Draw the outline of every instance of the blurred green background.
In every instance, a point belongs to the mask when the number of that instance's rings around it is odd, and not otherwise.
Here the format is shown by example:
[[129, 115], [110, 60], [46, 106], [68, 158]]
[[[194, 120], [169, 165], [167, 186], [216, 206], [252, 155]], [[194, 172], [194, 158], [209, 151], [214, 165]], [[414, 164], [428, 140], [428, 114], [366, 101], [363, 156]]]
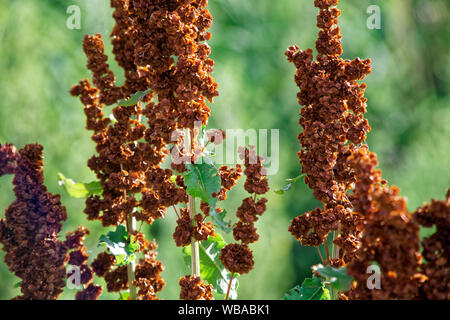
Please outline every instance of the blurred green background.
[[[210, 0], [210, 9], [215, 19], [210, 43], [216, 64], [214, 75], [220, 86], [220, 95], [212, 106], [211, 127], [280, 129], [280, 171], [270, 178], [271, 189], [267, 213], [256, 223], [262, 239], [254, 245], [255, 269], [250, 273], [240, 277], [239, 299], [279, 299], [289, 289], [310, 275], [309, 267], [320, 261], [316, 250], [299, 246], [287, 230], [292, 217], [318, 206], [310, 190], [301, 182], [283, 197], [271, 192], [282, 186], [285, 178], [297, 176], [300, 171], [297, 155], [299, 148], [296, 136], [299, 132], [294, 66], [285, 61], [284, 50], [293, 43], [302, 49], [313, 47], [318, 30], [315, 26], [316, 11], [311, 0]], [[412, 210], [431, 198], [443, 198], [450, 183], [450, 110], [449, 106], [450, 64], [450, 30], [449, 15], [450, 3], [446, 0], [395, 0], [388, 1], [360, 0], [342, 2], [340, 24], [343, 35], [344, 58], [369, 57], [373, 60], [373, 73], [367, 78], [368, 118], [372, 127], [368, 142], [372, 150], [378, 153], [381, 167], [387, 180], [400, 187]], [[10, 142], [21, 148], [27, 143], [38, 142], [44, 145], [46, 184], [51, 192], [61, 193], [69, 215], [63, 231], [71, 230], [82, 223], [92, 229], [87, 244], [93, 254], [101, 231], [99, 222], [87, 222], [83, 213], [84, 201], [68, 198], [57, 185], [57, 171], [78, 181], [89, 181], [95, 178], [86, 165], [86, 161], [95, 151], [87, 130], [81, 103], [67, 92], [80, 79], [90, 76], [85, 67], [85, 57], [81, 48], [84, 34], [101, 33], [107, 38], [113, 24], [108, 0], [37, 1], [31, 0], [0, 0], [0, 143]], [[189, 271], [184, 265], [181, 249], [175, 247], [172, 235], [175, 225], [174, 213], [169, 211], [166, 218], [145, 229], [149, 237], [155, 237], [159, 244], [159, 256], [166, 268], [163, 275], [168, 284], [159, 297], [167, 299], [177, 299], [179, 294], [178, 279]], [[10, 299], [19, 293], [13, 286], [19, 280], [10, 274], [3, 261], [4, 253], [0, 252], [0, 299]], [[1, 177], [0, 182], [0, 217], [13, 199], [9, 177]], [[381, 30], [371, 30], [366, 27], [367, 7], [377, 3], [381, 8]], [[66, 26], [68, 5], [79, 5], [81, 9], [81, 30], [69, 30]], [[245, 194], [235, 190], [230, 196], [226, 206], [232, 215]], [[61, 298], [72, 299], [75, 292], [67, 289]], [[119, 79], [123, 77], [110, 55], [110, 61]], [[118, 294], [104, 294], [102, 298], [117, 299]]]

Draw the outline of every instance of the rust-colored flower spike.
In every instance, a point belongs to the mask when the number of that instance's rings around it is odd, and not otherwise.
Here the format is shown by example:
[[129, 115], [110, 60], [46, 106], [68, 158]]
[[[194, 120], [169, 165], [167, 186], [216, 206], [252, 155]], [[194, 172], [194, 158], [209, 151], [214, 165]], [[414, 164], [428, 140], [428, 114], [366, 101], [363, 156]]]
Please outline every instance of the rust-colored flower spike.
[[[351, 168], [356, 174], [356, 182], [351, 199], [355, 211], [359, 212], [363, 219], [361, 223], [363, 230], [361, 238], [361, 244], [352, 260], [347, 267], [347, 272], [355, 278], [355, 286], [349, 293], [349, 297], [353, 299], [412, 299], [417, 297], [419, 284], [423, 277], [419, 272], [419, 266], [421, 259], [419, 251], [419, 227], [406, 207], [406, 199], [399, 195], [399, 188], [386, 186], [381, 177], [381, 171], [377, 169], [377, 159], [375, 154], [369, 151], [368, 147], [364, 145], [352, 153], [348, 160]], [[373, 262], [377, 262], [381, 272], [381, 289], [371, 290], [367, 285], [368, 278], [367, 269]]]
[[[347, 272], [355, 278], [355, 283], [348, 296], [353, 299], [411, 299], [417, 296], [419, 283], [425, 278], [418, 271], [420, 261], [418, 225], [406, 209], [406, 200], [400, 196], [398, 188], [386, 186], [386, 181], [381, 179], [381, 171], [377, 169], [377, 157], [363, 143], [370, 128], [364, 116], [366, 109], [366, 100], [363, 95], [366, 86], [355, 81], [363, 79], [370, 71], [370, 60], [343, 60], [337, 57], [342, 53], [339, 30], [336, 25], [340, 10], [330, 7], [336, 5], [338, 1], [315, 0], [315, 5], [321, 9], [316, 22], [321, 30], [315, 46], [319, 54], [313, 62], [312, 50], [300, 51], [296, 46], [289, 48], [285, 55], [297, 66], [296, 81], [301, 90], [297, 97], [302, 106], [300, 123], [304, 130], [299, 136], [299, 141], [304, 149], [298, 152], [303, 172], [307, 174], [305, 181], [314, 192], [314, 196], [324, 204], [324, 209], [315, 209], [292, 220], [289, 231], [305, 245], [317, 246], [323, 243], [331, 230], [338, 230], [334, 243], [337, 247], [335, 259], [327, 259], [333, 266], [341, 266], [348, 262]], [[380, 266], [382, 289], [370, 290], [367, 286], [367, 269], [374, 261]]]
[[366, 134], [370, 129], [367, 120], [363, 118], [366, 111], [366, 101], [364, 97], [365, 83], [359, 84], [356, 80], [361, 80], [371, 71], [370, 60], [344, 60], [338, 57], [342, 52], [340, 31], [336, 21], [341, 12], [336, 8], [330, 8], [338, 3], [337, 1], [315, 0], [315, 6], [321, 9], [317, 18], [317, 26], [322, 29], [316, 42], [317, 56], [314, 62], [312, 48], [302, 51], [296, 46], [290, 47], [286, 53], [288, 60], [294, 63], [297, 69], [295, 80], [300, 89], [297, 100], [303, 106], [300, 110], [301, 117], [299, 123], [304, 129], [298, 136], [302, 149], [298, 154], [302, 168], [302, 172], [306, 174], [305, 181], [313, 191], [314, 197], [323, 203], [323, 208], [313, 210], [293, 219], [289, 230], [303, 245], [318, 246], [323, 243], [330, 231], [337, 230], [339, 234], [335, 242], [341, 249], [340, 258], [350, 261], [359, 245], [360, 231], [357, 226], [361, 216], [352, 210], [352, 204], [347, 194], [355, 182], [355, 172], [351, 171], [347, 162], [348, 157], [366, 138]]
[[[87, 79], [73, 87], [71, 93], [79, 97], [84, 105], [87, 118], [87, 128], [94, 131], [93, 137], [98, 154], [89, 160], [88, 165], [97, 175], [101, 182], [103, 190], [103, 197], [93, 196], [87, 199], [85, 212], [91, 220], [100, 219], [104, 226], [117, 225], [129, 221], [130, 217], [150, 223], [164, 215], [167, 207], [188, 201], [185, 188], [177, 186], [171, 179], [173, 171], [159, 168], [168, 152], [167, 144], [172, 142], [172, 133], [179, 128], [193, 128], [196, 121], [206, 124], [210, 111], [205, 101], [217, 96], [217, 85], [210, 75], [214, 63], [208, 57], [210, 50], [205, 41], [211, 37], [206, 30], [211, 26], [212, 18], [207, 9], [207, 1], [202, 0], [188, 1], [162, 1], [151, 2], [120, 0], [113, 0], [110, 5], [115, 9], [113, 16], [116, 22], [112, 35], [113, 52], [117, 62], [124, 70], [126, 79], [123, 86], [117, 86], [114, 75], [108, 66], [101, 35], [85, 36], [83, 48], [88, 58], [87, 68], [92, 71], [94, 88]], [[148, 92], [142, 100], [133, 106], [118, 106], [111, 111], [116, 121], [112, 123], [103, 113], [103, 105], [111, 105], [140, 91]], [[117, 278], [123, 278], [123, 273], [116, 269]], [[142, 200], [137, 202], [135, 195], [142, 193]], [[147, 126], [142, 121], [142, 116], [147, 117]], [[119, 281], [110, 287], [117, 289]], [[157, 103], [152, 102], [155, 96], [159, 97]], [[199, 234], [204, 235], [206, 231], [202, 228]], [[148, 103], [145, 107], [141, 107], [142, 103]], [[107, 277], [114, 280], [113, 274]], [[179, 60], [175, 64], [174, 56]]]
[[426, 237], [422, 240], [423, 254], [425, 261], [420, 267], [425, 276], [425, 278], [419, 290], [419, 298], [433, 300], [450, 300], [450, 207], [450, 190], [447, 191], [446, 200], [440, 201], [434, 199], [429, 203], [417, 209], [414, 213], [414, 217], [421, 226], [428, 228], [435, 227], [436, 231], [430, 236]]
[[[5, 262], [8, 267], [17, 277], [21, 278], [20, 288], [22, 295], [14, 299], [22, 299], [44, 300], [57, 299], [65, 286], [66, 266], [68, 259], [67, 248], [64, 242], [58, 240], [58, 235], [62, 228], [61, 222], [65, 221], [67, 216], [65, 207], [61, 205], [60, 196], [49, 193], [44, 185], [42, 153], [43, 149], [41, 145], [35, 144], [28, 144], [13, 157], [15, 149], [10, 145], [0, 146], [1, 160], [16, 158], [16, 165], [10, 168], [5, 172], [14, 173], [13, 185], [16, 198], [5, 212], [5, 219], [0, 219], [0, 241], [3, 245], [3, 249], [6, 253]], [[11, 160], [7, 160], [7, 163], [12, 164]], [[6, 157], [4, 157], [6, 147]]]
[[[250, 272], [254, 266], [253, 254], [248, 245], [257, 241], [259, 237], [257, 230], [254, 226], [254, 224], [266, 209], [267, 198], [262, 198], [256, 200], [257, 196], [268, 192], [269, 188], [266, 176], [266, 171], [263, 166], [263, 157], [256, 155], [255, 147], [251, 146], [247, 148], [240, 147], [238, 151], [240, 159], [244, 161], [245, 168], [244, 173], [246, 176], [244, 187], [251, 196], [243, 200], [242, 204], [237, 210], [237, 216], [240, 220], [233, 226], [233, 236], [236, 241], [241, 241], [241, 244], [229, 244], [221, 250], [220, 259], [222, 263], [232, 274], [236, 273], [243, 274]], [[234, 183], [234, 177], [231, 181]], [[227, 174], [226, 176], [234, 176]]]

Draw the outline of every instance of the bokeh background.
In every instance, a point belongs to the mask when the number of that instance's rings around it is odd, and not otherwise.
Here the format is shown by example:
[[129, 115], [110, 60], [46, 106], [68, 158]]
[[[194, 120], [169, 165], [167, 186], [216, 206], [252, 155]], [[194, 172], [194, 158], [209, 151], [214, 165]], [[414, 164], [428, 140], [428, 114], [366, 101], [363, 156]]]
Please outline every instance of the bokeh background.
[[[381, 167], [387, 180], [400, 187], [412, 210], [431, 198], [443, 198], [450, 183], [450, 97], [450, 29], [449, 17], [450, 3], [446, 0], [342, 1], [340, 24], [343, 35], [344, 58], [369, 57], [373, 60], [373, 73], [367, 78], [368, 118], [372, 127], [368, 142], [372, 150], [378, 153]], [[101, 230], [99, 222], [87, 222], [83, 213], [84, 201], [70, 198], [57, 185], [57, 173], [61, 172], [77, 181], [92, 181], [94, 177], [85, 164], [94, 151], [80, 102], [67, 93], [71, 86], [84, 77], [90, 76], [85, 67], [85, 58], [81, 48], [84, 34], [102, 33], [105, 39], [113, 26], [108, 0], [58, 0], [46, 1], [24, 0], [0, 0], [0, 143], [10, 142], [21, 148], [27, 143], [38, 142], [44, 145], [46, 184], [51, 192], [60, 193], [70, 216], [63, 226], [66, 232], [81, 224], [88, 226], [92, 233], [86, 244], [94, 254]], [[280, 171], [269, 179], [272, 191], [282, 186], [285, 178], [297, 176], [301, 169], [296, 155], [299, 148], [296, 136], [299, 132], [294, 66], [285, 61], [284, 50], [293, 43], [303, 49], [313, 47], [318, 30], [315, 26], [316, 11], [311, 0], [210, 0], [210, 9], [215, 19], [210, 43], [216, 64], [214, 75], [220, 86], [220, 95], [212, 106], [211, 126], [225, 128], [280, 129]], [[317, 207], [311, 191], [300, 181], [294, 188], [283, 196], [270, 192], [267, 212], [257, 225], [262, 240], [253, 246], [256, 263], [255, 271], [240, 277], [239, 299], [280, 299], [286, 291], [310, 275], [310, 265], [320, 262], [316, 250], [299, 246], [287, 230], [292, 217]], [[168, 282], [160, 298], [178, 299], [178, 278], [188, 272], [180, 249], [175, 247], [172, 236], [175, 225], [175, 214], [170, 210], [166, 218], [145, 229], [148, 237], [155, 237], [159, 244], [159, 257], [167, 268], [162, 275]], [[0, 299], [10, 299], [19, 293], [14, 287], [19, 279], [10, 274], [3, 261], [3, 251], [0, 255]], [[13, 199], [9, 176], [0, 179], [0, 217]], [[366, 27], [367, 7], [375, 3], [381, 7], [381, 30], [371, 30]], [[81, 30], [69, 30], [66, 26], [68, 5], [79, 5], [81, 9]], [[230, 194], [226, 207], [232, 215], [244, 196], [240, 190]], [[122, 75], [110, 56], [110, 64], [120, 80]], [[62, 299], [72, 299], [75, 291], [65, 290]], [[119, 295], [105, 294], [101, 298], [117, 299]]]

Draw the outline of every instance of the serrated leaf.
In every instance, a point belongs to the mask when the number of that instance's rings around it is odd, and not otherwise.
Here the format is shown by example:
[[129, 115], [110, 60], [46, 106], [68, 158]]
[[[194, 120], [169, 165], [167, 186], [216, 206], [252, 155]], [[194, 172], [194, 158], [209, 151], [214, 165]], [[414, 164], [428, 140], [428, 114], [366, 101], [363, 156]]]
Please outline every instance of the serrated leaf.
[[62, 173], [58, 173], [58, 184], [64, 188], [68, 195], [74, 198], [86, 198], [92, 195], [102, 195], [103, 190], [101, 186], [100, 181], [95, 181], [88, 183], [75, 182], [71, 179], [65, 177]]
[[128, 233], [123, 225], [118, 225], [115, 231], [111, 231], [107, 234], [100, 237], [99, 241], [99, 246], [107, 247], [111, 254], [115, 255], [116, 261], [116, 265], [121, 266], [127, 264], [131, 262], [135, 259], [135, 252], [139, 250], [139, 243], [136, 241], [134, 236], [129, 237]]
[[211, 210], [210, 208], [209, 216], [214, 226], [227, 233], [231, 232], [232, 228], [231, 223], [231, 221], [225, 221], [225, 219], [227, 212], [226, 210], [222, 210], [222, 212], [219, 212], [216, 208], [212, 208]]
[[321, 278], [314, 276], [311, 278], [306, 278], [301, 286], [298, 285], [289, 291], [285, 296], [284, 300], [331, 300], [329, 290], [325, 288], [325, 285]]
[[207, 163], [203, 163], [195, 164], [187, 164], [186, 166], [187, 170], [184, 174], [184, 183], [187, 188], [187, 193], [193, 197], [199, 198], [204, 202], [208, 203], [211, 207], [215, 207], [216, 201], [217, 203], [217, 198], [212, 196], [213, 193], [219, 193], [221, 186], [221, 180], [218, 169], [211, 163]]
[[118, 106], [131, 106], [135, 105], [143, 99], [151, 90], [149, 89], [144, 91], [139, 91], [131, 95], [130, 98], [121, 100], [118, 102]]
[[325, 266], [320, 264], [312, 267], [312, 270], [316, 272], [326, 279], [326, 280], [335, 290], [340, 291], [346, 291], [350, 289], [351, 285], [354, 280], [353, 277], [349, 276], [346, 271], [346, 267], [337, 268], [339, 269], [334, 268], [329, 265]]
[[[210, 237], [205, 241], [199, 243], [199, 249], [201, 277], [204, 280], [208, 283], [213, 285], [214, 291], [218, 294], [226, 294], [228, 287], [231, 275], [222, 264], [219, 258], [221, 250], [227, 244], [217, 232], [215, 237]], [[234, 300], [237, 299], [237, 292], [238, 284], [237, 275], [235, 274], [232, 281], [229, 298]], [[183, 251], [185, 255], [185, 263], [189, 268], [191, 265], [191, 246], [183, 247]]]
[[289, 178], [285, 181], [289, 183], [287, 184], [282, 188], [274, 191], [277, 194], [282, 195], [286, 192], [289, 191], [296, 182], [306, 175], [307, 174], [302, 174], [294, 178]]

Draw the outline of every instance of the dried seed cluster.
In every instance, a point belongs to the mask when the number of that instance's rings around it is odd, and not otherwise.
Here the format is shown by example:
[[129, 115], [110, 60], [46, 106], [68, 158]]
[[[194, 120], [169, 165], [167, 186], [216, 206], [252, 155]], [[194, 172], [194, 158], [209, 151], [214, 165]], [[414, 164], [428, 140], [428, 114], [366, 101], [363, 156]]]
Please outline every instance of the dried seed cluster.
[[213, 288], [212, 285], [208, 285], [203, 282], [200, 277], [194, 276], [186, 276], [179, 279], [179, 284], [181, 288], [180, 295], [180, 299], [185, 300], [213, 300], [213, 296], [212, 292]]
[[323, 243], [330, 231], [335, 230], [341, 225], [340, 235], [336, 243], [342, 247], [345, 261], [350, 261], [359, 244], [359, 231], [357, 227], [360, 214], [352, 210], [352, 203], [347, 194], [355, 182], [355, 173], [349, 169], [348, 157], [366, 140], [366, 134], [370, 129], [367, 120], [363, 118], [366, 111], [366, 101], [364, 97], [365, 83], [359, 84], [356, 80], [361, 80], [371, 71], [370, 60], [344, 60], [339, 57], [342, 53], [340, 29], [337, 25], [337, 17], [341, 14], [338, 9], [329, 7], [336, 5], [338, 1], [315, 1], [315, 6], [321, 9], [317, 18], [317, 26], [321, 29], [316, 44], [318, 55], [314, 62], [312, 48], [302, 52], [297, 46], [290, 47], [286, 53], [289, 61], [294, 63], [297, 69], [295, 80], [300, 89], [298, 96], [299, 103], [304, 106], [300, 111], [301, 117], [299, 123], [304, 130], [297, 136], [303, 149], [298, 153], [302, 168], [302, 172], [306, 174], [305, 181], [313, 191], [315, 198], [324, 204], [323, 209], [318, 208], [298, 217], [293, 220], [289, 230], [304, 245], [317, 246]]
[[450, 207], [450, 190], [448, 190], [445, 201], [432, 200], [431, 203], [425, 205], [414, 212], [414, 216], [416, 220], [421, 226], [429, 228], [434, 226], [436, 229], [435, 233], [428, 237], [426, 237], [422, 240], [423, 256], [426, 260], [421, 266], [422, 271], [426, 278], [421, 285], [419, 294], [420, 298], [434, 300], [450, 300]]
[[[353, 153], [348, 159], [352, 168], [356, 173], [356, 183], [352, 196], [352, 202], [355, 210], [361, 214], [364, 220], [360, 248], [356, 251], [354, 259], [347, 265], [347, 272], [356, 279], [356, 287], [348, 293], [351, 299], [411, 299], [417, 296], [417, 290], [422, 276], [418, 271], [421, 256], [419, 252], [419, 228], [413, 217], [408, 211], [406, 205], [406, 199], [400, 196], [399, 188], [385, 186], [381, 177], [381, 171], [376, 169], [377, 163], [376, 155], [368, 150], [368, 146], [363, 146]], [[368, 276], [367, 269], [374, 260], [380, 266], [382, 288], [378, 290], [370, 290], [366, 284]]]
[[[75, 297], [76, 300], [97, 300], [103, 291], [102, 287], [93, 283], [93, 272], [88, 265], [88, 257], [87, 250], [84, 244], [85, 237], [89, 234], [89, 230], [81, 226], [67, 235], [65, 243], [69, 251], [69, 264], [79, 267], [80, 275], [80, 282], [84, 287], [84, 289], [78, 292]], [[68, 278], [75, 272], [75, 269], [71, 269], [74, 271], [68, 273]]]
[[[256, 200], [257, 196], [268, 192], [269, 188], [266, 176], [266, 171], [263, 166], [263, 157], [256, 155], [255, 147], [250, 145], [250, 148], [239, 147], [239, 153], [240, 159], [244, 160], [246, 180], [244, 186], [245, 190], [252, 195], [243, 200], [242, 204], [237, 210], [237, 216], [240, 220], [233, 226], [233, 236], [236, 241], [241, 241], [241, 244], [229, 244], [221, 250], [220, 260], [225, 267], [232, 273], [245, 274], [252, 270], [254, 265], [253, 256], [248, 244], [255, 242], [259, 239], [254, 223], [258, 220], [258, 216], [262, 215], [266, 209], [267, 198], [262, 198]], [[236, 183], [236, 172], [233, 174], [227, 174], [232, 184]]]
[[[137, 296], [139, 300], [154, 300], [158, 299], [156, 294], [164, 288], [166, 282], [162, 279], [161, 274], [164, 268], [161, 262], [157, 260], [157, 252], [156, 254], [157, 245], [155, 241], [150, 242], [146, 240], [142, 233], [135, 233], [134, 235], [139, 244], [139, 251], [143, 254], [144, 258], [140, 259], [135, 269], [135, 280], [133, 284], [138, 288]], [[91, 264], [92, 269], [97, 276], [104, 278], [107, 284], [107, 290], [111, 292], [119, 292], [129, 288], [127, 269], [126, 265], [120, 266], [116, 266], [116, 261], [115, 256], [106, 252], [101, 252]]]
[[177, 221], [177, 226], [173, 235], [176, 245], [182, 247], [190, 245], [192, 237], [193, 238], [198, 241], [202, 241], [206, 240], [210, 236], [215, 236], [214, 229], [213, 225], [209, 222], [205, 222], [205, 217], [201, 214], [196, 214], [194, 218], [194, 224], [190, 217], [189, 210], [185, 208], [181, 208], [180, 211], [181, 217]]
[[140, 244], [140, 250], [144, 253], [144, 258], [139, 260], [135, 270], [136, 274], [136, 279], [134, 284], [138, 289], [138, 300], [158, 300], [157, 293], [163, 289], [166, 283], [162, 278], [160, 274], [164, 271], [164, 267], [161, 262], [157, 260], [157, 254], [156, 250], [158, 246], [155, 241], [149, 242], [145, 239], [143, 234], [137, 234], [137, 238]]
[[0, 145], [0, 176], [12, 174], [14, 173], [15, 164], [17, 156], [17, 151], [14, 145], [8, 144]]
[[61, 205], [60, 196], [49, 193], [44, 185], [42, 153], [43, 149], [41, 145], [35, 144], [27, 145], [16, 153], [14, 146], [6, 144], [0, 147], [0, 159], [2, 166], [0, 170], [3, 174], [14, 174], [13, 184], [16, 198], [7, 209], [5, 213], [5, 219], [0, 219], [0, 241], [3, 245], [3, 249], [6, 253], [5, 258], [5, 263], [12, 272], [21, 279], [20, 287], [22, 295], [14, 299], [49, 300], [58, 298], [65, 284], [66, 271], [65, 267], [68, 260], [68, 249], [65, 243], [57, 239], [62, 227], [61, 222], [65, 221], [67, 216], [65, 207]]

